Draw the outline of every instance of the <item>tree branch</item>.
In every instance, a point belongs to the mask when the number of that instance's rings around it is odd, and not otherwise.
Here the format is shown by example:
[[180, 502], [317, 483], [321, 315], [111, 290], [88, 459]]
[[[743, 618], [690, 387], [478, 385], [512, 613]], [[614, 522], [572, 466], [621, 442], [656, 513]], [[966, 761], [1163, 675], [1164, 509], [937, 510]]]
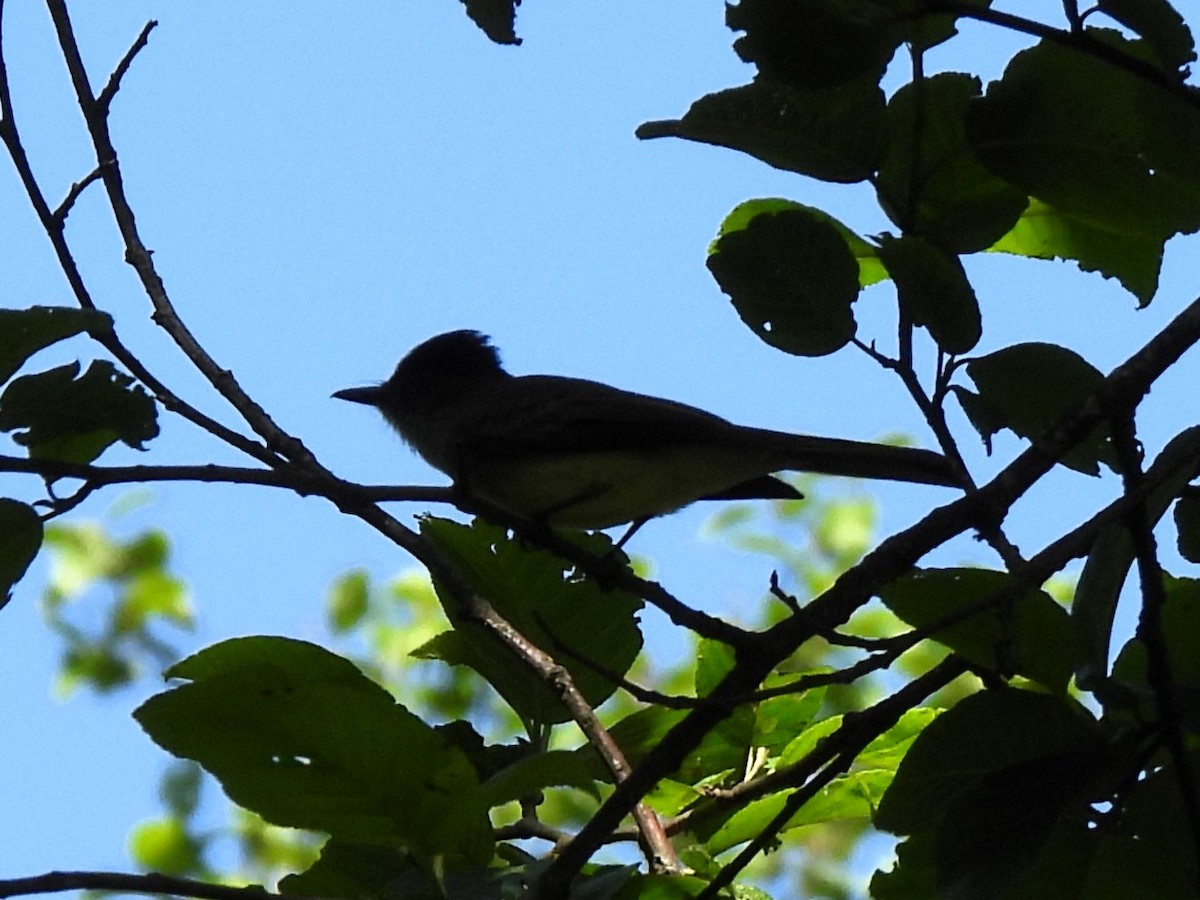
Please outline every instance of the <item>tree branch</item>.
[[[1164, 573], [1158, 558], [1156, 541], [1143, 494], [1130, 506], [1124, 520], [1133, 545], [1142, 596], [1142, 610], [1137, 632], [1147, 649], [1147, 677], [1156, 701], [1161, 734], [1174, 768], [1180, 790], [1181, 802], [1192, 840], [1195, 859], [1200, 863], [1200, 797], [1185, 734], [1182, 715], [1177, 703], [1178, 695], [1171, 656], [1164, 629], [1163, 614], [1167, 601]], [[1145, 480], [1134, 422], [1134, 410], [1129, 408], [1115, 410], [1111, 420], [1112, 441], [1118, 457], [1126, 494], [1137, 494]], [[1196, 885], [1200, 893], [1200, 873]]]
[[[942, 12], [995, 25], [1055, 43], [1104, 61], [1160, 88], [1200, 110], [1200, 93], [1184, 83], [1180, 74], [1167, 72], [1149, 62], [1129, 55], [1114, 47], [1095, 39], [1083, 28], [1081, 16], [1071, 22], [1072, 30], [1058, 29], [1040, 22], [963, 0], [932, 0], [928, 8], [929, 13]], [[1066, 13], [1071, 20], [1071, 7], [1075, 4], [1067, 4]]]
[[[65, 63], [88, 130], [116, 224], [125, 246], [126, 261], [134, 268], [154, 309], [153, 320], [164, 329], [189, 360], [266, 443], [267, 457], [257, 457], [269, 465], [279, 465], [275, 453], [315, 471], [324, 471], [301, 441], [284, 431], [241, 387], [230, 370], [220, 367], [196, 339], [179, 316], [156, 269], [150, 252], [142, 241], [126, 194], [118, 157], [111, 138], [106, 107], [93, 94], [64, 0], [46, 0]], [[121, 62], [130, 61], [141, 45], [136, 41]], [[109, 84], [120, 84], [119, 72], [114, 72]]]
[[[105, 164], [101, 161], [94, 170], [74, 185], [56, 210], [52, 212], [34, 174], [17, 125], [4, 52], [7, 42], [3, 34], [4, 20], [0, 15], [0, 137], [6, 148], [29, 200], [51, 244], [60, 267], [79, 305], [86, 309], [97, 309], [66, 240], [64, 229], [66, 215], [84, 188], [102, 175]], [[270, 450], [221, 424], [188, 404], [151, 373], [132, 352], [128, 351], [114, 331], [95, 335], [95, 339], [136, 378], [148, 387], [164, 406], [234, 447], [268, 465], [274, 465], [279, 459]]]
[[152, 873], [143, 874], [91, 871], [53, 871], [42, 875], [15, 879], [0, 880], [0, 898], [78, 890], [116, 891], [130, 893], [163, 894], [207, 900], [318, 900], [316, 898], [270, 892], [259, 886], [235, 887]]
[[[817, 612], [824, 628], [838, 627], [882, 586], [908, 571], [927, 553], [966, 530], [1002, 520], [1010, 506], [1053, 466], [1059, 456], [1091, 432], [1115, 405], [1134, 407], [1153, 382], [1200, 339], [1200, 299], [1196, 299], [1141, 349], [1106, 377], [1099, 388], [981, 489], [932, 512], [914, 526], [886, 540], [856, 566], [842, 575], [828, 591], [807, 607], [806, 612]], [[711, 695], [715, 703], [688, 713], [645, 757], [626, 782], [622, 783], [545, 871], [532, 890], [540, 899], [562, 896], [571, 880], [633, 805], [663, 777], [673, 771], [709, 731], [726, 716], [721, 705], [749, 692], [781, 661], [815, 633], [807, 617], [786, 619], [755, 639], [755, 652], [739, 653], [736, 664]]]

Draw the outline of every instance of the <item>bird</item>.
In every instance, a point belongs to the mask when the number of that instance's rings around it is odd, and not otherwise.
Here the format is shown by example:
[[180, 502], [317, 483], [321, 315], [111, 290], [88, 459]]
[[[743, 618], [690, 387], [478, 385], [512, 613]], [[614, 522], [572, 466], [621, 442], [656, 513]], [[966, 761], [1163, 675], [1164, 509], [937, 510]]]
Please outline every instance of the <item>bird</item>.
[[594, 381], [551, 375], [511, 375], [489, 337], [475, 330], [457, 330], [431, 337], [411, 350], [382, 384], [336, 391], [334, 398], [375, 407], [407, 443], [432, 466], [450, 477], [459, 491], [519, 518], [555, 528], [598, 530], [669, 514], [698, 500], [797, 499], [803, 495], [772, 473], [795, 471], [951, 486], [961, 484], [948, 460], [936, 452], [849, 440], [802, 435], [737, 425], [705, 410], [677, 402], [631, 392]]

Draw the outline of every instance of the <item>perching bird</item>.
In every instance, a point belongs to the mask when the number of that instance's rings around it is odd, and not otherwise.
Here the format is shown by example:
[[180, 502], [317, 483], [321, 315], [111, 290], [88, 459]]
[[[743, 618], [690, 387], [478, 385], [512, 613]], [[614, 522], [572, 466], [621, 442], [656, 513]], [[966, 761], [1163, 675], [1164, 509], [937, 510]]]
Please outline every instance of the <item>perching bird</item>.
[[799, 498], [800, 493], [770, 473], [790, 470], [951, 486], [958, 484], [948, 460], [934, 452], [845, 440], [798, 435], [735, 425], [703, 410], [668, 400], [633, 393], [588, 380], [546, 375], [512, 376], [502, 368], [497, 349], [478, 331], [460, 330], [433, 337], [412, 350], [382, 385], [337, 391], [333, 397], [376, 407], [425, 461], [450, 476], [460, 490], [516, 516], [557, 527], [599, 529], [669, 513], [700, 499]]

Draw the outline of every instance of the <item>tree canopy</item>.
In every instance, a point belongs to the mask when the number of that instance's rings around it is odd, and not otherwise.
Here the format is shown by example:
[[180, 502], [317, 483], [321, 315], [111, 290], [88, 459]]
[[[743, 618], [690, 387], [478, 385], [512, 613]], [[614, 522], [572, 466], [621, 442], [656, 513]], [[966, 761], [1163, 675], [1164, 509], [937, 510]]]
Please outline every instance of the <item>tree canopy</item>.
[[[857, 354], [896, 381], [960, 479], [952, 494], [931, 492], [914, 523], [879, 537], [870, 500], [827, 496], [820, 480], [799, 482], [808, 499], [723, 507], [716, 533], [767, 556], [752, 623], [737, 622], [679, 594], [604, 533], [556, 532], [479, 507], [462, 488], [362, 485], [331, 468], [197, 337], [137, 216], [136, 169], [122, 155], [115, 103], [138, 77], [157, 24], [149, 21], [108, 73], [86, 54], [65, 0], [45, 0], [93, 161], [60, 186], [28, 150], [26, 103], [6, 64], [16, 34], [0, 30], [0, 136], [74, 305], [7, 303], [0, 313], [0, 428], [8, 437], [0, 565], [7, 598], [41, 552], [56, 561], [42, 596], [48, 624], [63, 640], [63, 682], [107, 693], [160, 669], [170, 681], [137, 707], [134, 723], [175, 762], [162, 777], [163, 814], [132, 833], [136, 873], [59, 872], [0, 882], [0, 896], [85, 888], [209, 897], [648, 898], [849, 894], [842, 867], [853, 849], [876, 835], [893, 836], [897, 857], [869, 879], [873, 898], [1194, 897], [1200, 888], [1200, 814], [1192, 672], [1199, 665], [1200, 433], [1190, 394], [1170, 394], [1167, 440], [1147, 439], [1143, 405], [1200, 339], [1200, 297], [1162, 296], [1159, 283], [1170, 240], [1200, 231], [1200, 90], [1189, 80], [1197, 52], [1187, 19], [1166, 0], [1063, 2], [1055, 20], [1026, 18], [979, 0], [739, 0], [724, 9], [734, 54], [754, 70], [750, 82], [704, 95], [678, 116], [642, 123], [636, 137], [716, 145], [797, 177], [792, 196], [747, 197], [730, 210], [707, 248], [706, 269], [756, 339], [808, 367], [833, 354]], [[179, 659], [161, 633], [193, 617], [162, 530], [124, 539], [75, 516], [98, 492], [171, 482], [242, 485], [327, 501], [328, 516], [352, 518], [417, 561], [423, 573], [383, 585], [360, 570], [339, 577], [329, 595], [326, 634], [230, 636]], [[1128, 339], [1115, 366], [1087, 356], [1086, 321], [1075, 345], [1049, 333], [1008, 340], [1021, 307], [973, 274], [995, 253], [1074, 266], [1085, 285], [1109, 278], [1131, 297], [1130, 316], [1169, 307], [1150, 340]], [[152, 340], [80, 263], [92, 237], [72, 228], [79, 206], [101, 199], [155, 324], [198, 375], [184, 386], [161, 376]], [[998, 78], [936, 62], [971, 28], [1024, 39]], [[198, 815], [201, 788], [213, 779], [232, 803], [246, 871], [226, 871]], [[888, 228], [872, 234], [810, 202], [815, 183], [868, 192]], [[518, 44], [514, 4], [464, 0], [468, 15], [495, 43]], [[220, 448], [200, 463], [157, 451], [166, 422], [186, 422]], [[658, 666], [647, 646], [649, 615], [662, 616], [693, 649], [680, 665]], [[1040, 487], [1066, 468], [1095, 486], [1076, 509]], [[1035, 547], [1013, 522], [1027, 508], [1070, 523]], [[96, 584], [112, 594], [101, 621], [81, 624], [69, 601]], [[945, 550], [965, 534], [990, 561], [951, 564]], [[984, 475], [977, 448], [1020, 446]], [[420, 501], [436, 511], [413, 520], [393, 513], [395, 501]], [[122, 448], [149, 449], [150, 464], [113, 464]], [[886, 332], [863, 312], [868, 300], [888, 307]], [[888, 422], [889, 411], [867, 390], [858, 402]], [[1131, 635], [1118, 626], [1121, 602], [1137, 610]], [[66, 348], [76, 360], [45, 367], [46, 352]]]

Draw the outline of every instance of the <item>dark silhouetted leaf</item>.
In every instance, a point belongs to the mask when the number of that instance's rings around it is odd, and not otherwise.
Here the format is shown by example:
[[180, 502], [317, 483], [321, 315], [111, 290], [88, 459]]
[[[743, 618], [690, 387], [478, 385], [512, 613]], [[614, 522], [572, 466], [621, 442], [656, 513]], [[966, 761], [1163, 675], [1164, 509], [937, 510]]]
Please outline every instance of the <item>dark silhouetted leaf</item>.
[[1178, 538], [1178, 548], [1181, 555], [1190, 562], [1200, 562], [1200, 494], [1191, 491], [1182, 495], [1175, 505], [1174, 517]]
[[[928, 0], [892, 0], [894, 6], [907, 17], [903, 24], [905, 41], [917, 49], [926, 50], [953, 37], [957, 32], [956, 24], [957, 18], [954, 14], [927, 14], [923, 11]], [[991, 0], [966, 0], [965, 5], [987, 8], [991, 5]]]
[[[1111, 246], [1118, 249], [1121, 241], [1134, 240], [1140, 258], [1150, 243], [1159, 248], [1172, 235], [1200, 229], [1200, 172], [1194, 162], [1200, 155], [1200, 109], [1123, 70], [1092, 56], [1046, 42], [1014, 56], [1002, 79], [989, 85], [986, 97], [972, 104], [967, 131], [979, 157], [998, 175], [1052, 207], [1060, 216], [1114, 236]], [[1125, 282], [1132, 264], [1122, 254], [1111, 264], [1102, 250], [1103, 242], [1092, 236], [1088, 265]], [[1127, 41], [1114, 32], [1089, 29], [1087, 35], [1135, 58], [1144, 55], [1145, 44]], [[1144, 275], [1125, 285], [1145, 304], [1157, 285], [1146, 286]], [[1134, 270], [1144, 272], [1144, 262]]]
[[[1167, 599], [1162, 609], [1162, 637], [1167, 650], [1167, 660], [1173, 683], [1179, 686], [1180, 713], [1188, 730], [1193, 732], [1200, 728], [1200, 716], [1196, 704], [1200, 697], [1200, 632], [1200, 580], [1165, 575], [1163, 579]], [[1113, 677], [1126, 684], [1143, 689], [1144, 696], [1149, 697], [1153, 679], [1149, 669], [1148, 650], [1144, 642], [1135, 638], [1123, 647], [1113, 666]]]
[[[1015, 345], [973, 360], [965, 368], [980, 392], [976, 395], [960, 387], [954, 390], [969, 417], [989, 448], [992, 435], [1006, 427], [1025, 439], [1035, 440], [1045, 434], [1062, 416], [1082, 402], [1102, 381], [1103, 375], [1075, 352], [1056, 345], [1034, 342]], [[1099, 475], [1099, 461], [1111, 465], [1112, 451], [1106, 427], [1101, 426], [1073, 447], [1061, 460], [1063, 464], [1086, 474]]]
[[107, 447], [119, 440], [132, 447], [142, 449], [143, 443], [158, 435], [156, 408], [151, 397], [128, 376], [116, 371], [111, 362], [93, 361], [85, 374], [77, 379], [80, 364], [74, 363], [34, 375], [24, 376], [13, 381], [0, 396], [0, 430], [26, 429], [13, 435], [16, 442], [28, 448], [31, 456], [80, 463], [90, 463]]
[[978, 78], [957, 73], [943, 73], [899, 89], [889, 102], [887, 115], [890, 138], [887, 154], [880, 167], [877, 189], [882, 207], [904, 232], [919, 234], [951, 250], [965, 253], [986, 249], [1011, 229], [1027, 204], [1026, 194], [988, 170], [979, 160], [967, 140], [966, 119], [969, 105], [981, 92]]
[[521, 45], [521, 39], [515, 35], [515, 23], [516, 9], [522, 0], [461, 0], [469, 17], [493, 42], [503, 45]]
[[893, 833], [912, 836], [899, 847], [899, 865], [884, 879], [877, 878], [871, 887], [882, 897], [908, 896], [896, 890], [899, 884], [925, 885], [916, 896], [991, 897], [1021, 876], [1034, 861], [1057, 824], [1082, 819], [1102, 756], [1093, 723], [1081, 707], [1072, 700], [1013, 689], [984, 691], [966, 698], [926, 727], [906, 755], [876, 814], [875, 825]]
[[857, 328], [851, 308], [859, 293], [859, 265], [842, 233], [827, 216], [803, 207], [756, 215], [741, 230], [724, 231], [713, 246], [707, 265], [724, 292], [729, 296], [743, 321], [765, 342], [794, 355], [817, 356], [832, 353], [852, 340]]
[[775, 167], [834, 182], [858, 182], [873, 175], [885, 141], [884, 95], [875, 83], [860, 81], [825, 89], [792, 87], [760, 78], [753, 83], [706, 96], [695, 102], [681, 120], [644, 123], [636, 132], [640, 139], [673, 136], [740, 150]]
[[968, 353], [978, 342], [983, 331], [978, 301], [958, 258], [920, 237], [906, 236], [899, 238], [881, 238], [879, 253], [896, 286], [900, 306], [915, 325], [926, 327], [939, 346], [948, 354]]
[[1165, 71], [1176, 72], [1197, 58], [1193, 36], [1180, 13], [1166, 0], [1099, 0], [1097, 8], [1143, 38], [1154, 51], [1155, 55]]
[[22, 578], [41, 546], [43, 533], [42, 523], [36, 512], [29, 505], [7, 498], [0, 498], [0, 599], [0, 609], [9, 602], [12, 587]]
[[[1077, 677], [1078, 684], [1083, 690], [1098, 691], [1102, 689], [1109, 672], [1109, 654], [1118, 601], [1134, 559], [1134, 544], [1123, 523], [1113, 523], [1102, 530], [1093, 544], [1079, 578], [1071, 611], [1072, 620], [1079, 635], [1078, 642], [1083, 654]], [[1166, 445], [1147, 470], [1147, 479], [1159, 485], [1144, 501], [1145, 522], [1153, 528], [1192, 479], [1200, 472], [1200, 426], [1182, 431]]]
[[[948, 647], [977, 666], [1002, 675], [1020, 674], [1056, 692], [1064, 692], [1079, 658], [1074, 631], [1067, 612], [1044, 591], [1030, 590], [1020, 593], [1012, 603], [978, 612], [933, 634], [932, 639]], [[1010, 584], [1010, 576], [1002, 572], [969, 568], [919, 569], [880, 590], [880, 597], [891, 611], [914, 628], [928, 628], [1001, 591]]]
[[0, 383], [7, 381], [34, 353], [56, 342], [86, 331], [93, 334], [111, 330], [112, 322], [110, 315], [98, 311], [64, 307], [33, 307], [21, 310], [0, 310]]
[[758, 198], [740, 202], [722, 221], [717, 238], [710, 244], [708, 251], [710, 255], [716, 251], [720, 237], [745, 229], [754, 218], [761, 214], [794, 210], [815, 217], [832, 225], [844, 239], [859, 268], [859, 286], [864, 287], [887, 280], [890, 276], [879, 258], [878, 247], [868, 242], [837, 219], [822, 210], [782, 198]]
[[756, 65], [761, 73], [775, 80], [802, 86], [823, 86], [863, 78], [877, 82], [905, 35], [895, 12], [880, 4], [866, 4], [853, 0], [742, 0], [726, 7], [726, 22], [732, 30], [746, 32], [733, 44], [741, 59]]

